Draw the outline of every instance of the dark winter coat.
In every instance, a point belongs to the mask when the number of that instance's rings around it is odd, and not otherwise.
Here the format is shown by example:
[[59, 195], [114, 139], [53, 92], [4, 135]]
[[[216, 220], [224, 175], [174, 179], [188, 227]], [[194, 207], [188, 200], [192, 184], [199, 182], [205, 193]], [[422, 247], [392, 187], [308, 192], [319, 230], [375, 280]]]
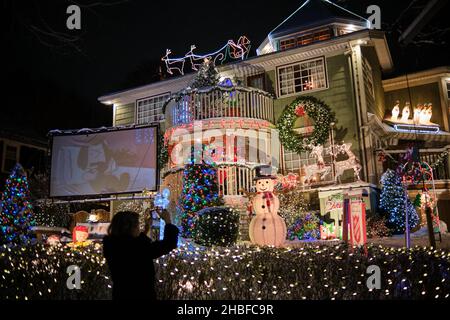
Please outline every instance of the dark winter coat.
[[103, 240], [103, 245], [104, 255], [110, 271], [113, 283], [113, 288], [112, 292], [114, 300], [119, 299], [148, 299], [152, 300], [156, 299], [155, 286], [155, 272], [153, 260], [166, 254], [177, 247], [178, 237], [178, 228], [171, 224], [167, 224], [165, 228], [164, 239], [161, 241], [153, 241], [142, 233], [137, 237], [123, 237], [105, 236]]

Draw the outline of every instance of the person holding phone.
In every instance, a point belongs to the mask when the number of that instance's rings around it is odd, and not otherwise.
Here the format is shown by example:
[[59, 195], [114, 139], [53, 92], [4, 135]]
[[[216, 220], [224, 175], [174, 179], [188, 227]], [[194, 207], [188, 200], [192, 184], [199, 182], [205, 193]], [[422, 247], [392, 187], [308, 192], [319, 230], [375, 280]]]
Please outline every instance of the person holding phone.
[[112, 296], [113, 300], [134, 300], [139, 299], [156, 300], [155, 283], [155, 273], [153, 260], [167, 254], [177, 247], [179, 230], [176, 226], [172, 224], [169, 212], [164, 208], [159, 215], [165, 222], [164, 240], [158, 241], [153, 241], [146, 235], [151, 227], [152, 219], [152, 215], [147, 214], [145, 218], [145, 225], [144, 232], [140, 232], [139, 227], [139, 216], [136, 212], [124, 211], [117, 213], [113, 218], [108, 230], [108, 235], [103, 238], [103, 252], [112, 277], [113, 285]]

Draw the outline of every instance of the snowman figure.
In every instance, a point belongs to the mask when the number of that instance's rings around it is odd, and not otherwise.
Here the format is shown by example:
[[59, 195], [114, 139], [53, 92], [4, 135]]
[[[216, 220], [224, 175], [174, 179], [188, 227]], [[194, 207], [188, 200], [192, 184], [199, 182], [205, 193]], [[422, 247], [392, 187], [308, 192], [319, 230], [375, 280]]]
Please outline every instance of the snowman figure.
[[284, 244], [287, 233], [285, 221], [278, 215], [279, 204], [279, 200], [276, 194], [273, 193], [277, 178], [271, 174], [272, 169], [271, 166], [265, 165], [263, 166], [256, 167], [256, 176], [253, 181], [256, 181], [256, 193], [251, 202], [255, 215], [252, 219], [249, 226], [249, 233], [250, 239], [253, 244], [262, 245], [281, 246]]

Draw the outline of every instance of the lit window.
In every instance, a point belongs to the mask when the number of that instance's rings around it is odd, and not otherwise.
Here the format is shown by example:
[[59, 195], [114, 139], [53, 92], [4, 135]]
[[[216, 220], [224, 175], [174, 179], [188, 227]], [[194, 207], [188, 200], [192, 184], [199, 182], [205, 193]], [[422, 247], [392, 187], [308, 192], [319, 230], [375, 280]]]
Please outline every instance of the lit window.
[[283, 96], [308, 91], [322, 89], [327, 87], [327, 83], [325, 69], [325, 61], [323, 57], [317, 59], [305, 61], [287, 66], [280, 67], [277, 69], [278, 73], [278, 82], [279, 96]]
[[323, 29], [320, 30], [304, 34], [294, 37], [286, 39], [280, 41], [280, 50], [285, 50], [299, 46], [304, 46], [315, 42], [327, 40], [331, 38], [331, 29]]
[[169, 97], [171, 95], [168, 93], [161, 95], [142, 99], [137, 101], [137, 115], [136, 119], [138, 124], [146, 124], [150, 123], [157, 122], [164, 120], [164, 115], [162, 111], [162, 107]]

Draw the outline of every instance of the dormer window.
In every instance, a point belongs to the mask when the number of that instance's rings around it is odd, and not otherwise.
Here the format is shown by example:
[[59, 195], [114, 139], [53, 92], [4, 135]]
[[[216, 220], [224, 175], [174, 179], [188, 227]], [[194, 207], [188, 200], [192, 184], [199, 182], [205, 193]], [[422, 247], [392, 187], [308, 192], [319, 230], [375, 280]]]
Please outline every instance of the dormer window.
[[280, 40], [280, 50], [285, 50], [296, 47], [307, 45], [313, 43], [330, 39], [332, 35], [331, 29], [328, 28], [324, 29], [318, 30], [306, 33], [282, 40]]
[[273, 52], [286, 50], [328, 40], [357, 31], [368, 28], [370, 23], [367, 19], [352, 12], [337, 4], [330, 0], [304, 0], [301, 6], [271, 31], [257, 50], [257, 55], [267, 54]]

